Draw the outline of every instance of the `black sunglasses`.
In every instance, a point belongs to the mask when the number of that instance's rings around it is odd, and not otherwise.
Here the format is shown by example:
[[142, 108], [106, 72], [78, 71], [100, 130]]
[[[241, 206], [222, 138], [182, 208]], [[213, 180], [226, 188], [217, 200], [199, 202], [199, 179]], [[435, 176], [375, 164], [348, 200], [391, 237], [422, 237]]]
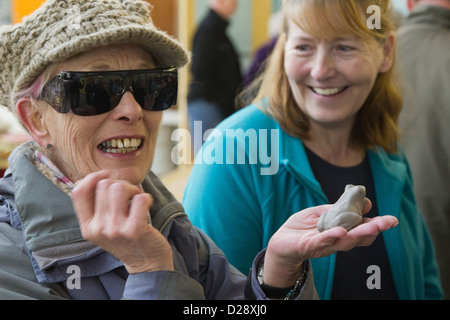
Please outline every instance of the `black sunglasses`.
[[47, 102], [59, 113], [68, 113], [70, 109], [76, 116], [91, 116], [106, 113], [114, 109], [119, 103], [125, 92], [130, 91], [143, 110], [152, 111], [163, 111], [176, 104], [178, 87], [177, 69], [172, 67], [167, 69], [155, 69], [116, 71], [84, 72], [63, 71], [44, 85], [39, 99]]

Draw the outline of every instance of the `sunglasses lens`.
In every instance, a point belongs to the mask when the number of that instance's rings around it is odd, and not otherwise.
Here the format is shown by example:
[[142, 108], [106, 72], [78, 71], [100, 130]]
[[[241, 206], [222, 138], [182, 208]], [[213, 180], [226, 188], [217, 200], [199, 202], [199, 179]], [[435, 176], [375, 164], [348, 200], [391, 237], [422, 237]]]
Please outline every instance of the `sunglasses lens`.
[[65, 100], [65, 90], [61, 86], [57, 76], [46, 83], [42, 90], [41, 95], [40, 93], [39, 99], [45, 101], [53, 107], [53, 109], [59, 113], [66, 113], [69, 111], [67, 107], [64, 102]]
[[161, 74], [138, 74], [133, 77], [132, 85], [132, 89], [135, 100], [137, 101], [144, 110], [151, 111], [162, 111], [168, 109], [176, 103], [178, 82], [177, 84], [177, 74], [171, 73]]
[[41, 99], [47, 101], [58, 113], [66, 113], [71, 109], [74, 114], [80, 116], [91, 116], [106, 113], [114, 109], [119, 104], [124, 93], [128, 91], [132, 92], [135, 99], [144, 110], [151, 111], [160, 111], [165, 110], [176, 104], [178, 83], [177, 76], [177, 72], [173, 70], [169, 70], [149, 69], [151, 70], [129, 71], [93, 72], [66, 72], [62, 74], [61, 78], [56, 77], [46, 84], [41, 95]]
[[117, 106], [120, 101], [124, 81], [122, 77], [112, 76], [81, 76], [67, 83], [65, 89], [68, 101], [66, 102], [70, 104], [73, 114], [81, 116], [90, 116], [97, 115], [109, 112]]

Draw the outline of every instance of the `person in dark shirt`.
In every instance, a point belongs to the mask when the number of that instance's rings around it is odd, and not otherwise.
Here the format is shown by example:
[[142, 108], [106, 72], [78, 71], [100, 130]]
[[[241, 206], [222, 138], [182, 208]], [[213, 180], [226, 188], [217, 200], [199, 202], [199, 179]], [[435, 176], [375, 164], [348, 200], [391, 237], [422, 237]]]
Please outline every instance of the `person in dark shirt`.
[[192, 64], [191, 69], [192, 77], [188, 97], [188, 112], [191, 132], [194, 132], [194, 121], [201, 121], [202, 139], [206, 130], [213, 128], [224, 119], [235, 112], [235, 98], [242, 80], [239, 58], [234, 46], [226, 32], [231, 19], [237, 8], [237, 0], [209, 0], [210, 10], [199, 26], [194, 36], [192, 52]]
[[[400, 143], [398, 119], [403, 105], [395, 75], [395, 24], [392, 18], [392, 3], [385, 1], [361, 0], [284, 0], [282, 10], [285, 21], [284, 28], [261, 76], [257, 93], [247, 105], [218, 126], [213, 138], [205, 143], [205, 150], [214, 150], [214, 156], [225, 154], [224, 161], [196, 162], [185, 189], [183, 204], [192, 222], [211, 236], [235, 267], [246, 272], [251, 266], [251, 257], [268, 243], [278, 226], [289, 220], [291, 215], [308, 206], [335, 202], [347, 184], [365, 185], [367, 198], [372, 202], [371, 219], [381, 218], [388, 213], [399, 218], [399, 227], [385, 233], [370, 246], [346, 251], [312, 260], [316, 288], [320, 299], [442, 299], [442, 289], [432, 241], [424, 220], [414, 198], [412, 177], [408, 161]], [[367, 15], [367, 10], [376, 8], [375, 13]], [[370, 24], [377, 19], [380, 26]], [[268, 153], [273, 156], [268, 162]]]

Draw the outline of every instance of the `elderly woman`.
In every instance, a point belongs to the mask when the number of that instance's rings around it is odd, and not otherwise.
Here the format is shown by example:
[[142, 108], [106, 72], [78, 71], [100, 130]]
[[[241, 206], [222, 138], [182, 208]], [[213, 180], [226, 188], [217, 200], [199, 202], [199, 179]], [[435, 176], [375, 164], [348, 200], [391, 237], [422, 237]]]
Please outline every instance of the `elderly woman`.
[[255, 269], [264, 265], [264, 273], [253, 273], [249, 279], [229, 265], [223, 254], [205, 234], [191, 225], [181, 206], [150, 171], [162, 112], [174, 104], [177, 92], [177, 69], [189, 61], [188, 53], [172, 38], [155, 28], [150, 18], [147, 2], [132, 0], [50, 0], [21, 23], [0, 28], [1, 102], [11, 107], [29, 132], [33, 140], [17, 148], [10, 157], [10, 167], [0, 182], [0, 298], [77, 299], [227, 299], [246, 297], [260, 299], [274, 298], [307, 299], [316, 297], [308, 259], [359, 245], [369, 245], [379, 233], [396, 225], [397, 219], [391, 217], [369, 220], [350, 234], [340, 227], [319, 234], [314, 228], [319, 217], [328, 207], [310, 208], [299, 213], [281, 229], [266, 250], [262, 250], [255, 259]]
[[[414, 200], [410, 170], [403, 151], [398, 145], [397, 121], [402, 104], [394, 77], [394, 34], [389, 0], [283, 0], [285, 26], [261, 80], [255, 84], [259, 90], [252, 104], [222, 123], [203, 148], [207, 151], [223, 146], [224, 150], [236, 150], [235, 157], [223, 164], [197, 161], [187, 186], [183, 202], [186, 211], [194, 224], [205, 230], [225, 253], [232, 264], [242, 271], [249, 269], [253, 255], [266, 246], [274, 233], [292, 214], [308, 207], [336, 202], [348, 184], [365, 186], [368, 198], [372, 201], [371, 217], [392, 214], [399, 219], [399, 227], [384, 233], [369, 248], [359, 248], [312, 260], [316, 288], [320, 299], [438, 299], [443, 297], [431, 240], [428, 231]], [[260, 156], [273, 154], [277, 150], [278, 163], [267, 169], [267, 158]], [[260, 140], [253, 144], [259, 145], [258, 153], [247, 143], [255, 129]]]

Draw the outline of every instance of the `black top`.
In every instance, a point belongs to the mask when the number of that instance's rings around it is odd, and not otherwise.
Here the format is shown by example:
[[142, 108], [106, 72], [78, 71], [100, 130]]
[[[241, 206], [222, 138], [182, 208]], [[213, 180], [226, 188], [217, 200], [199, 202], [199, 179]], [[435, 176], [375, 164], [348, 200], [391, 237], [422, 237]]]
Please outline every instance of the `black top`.
[[[398, 299], [382, 234], [380, 234], [371, 246], [365, 247], [357, 247], [349, 251], [337, 253], [332, 294], [330, 299]], [[361, 164], [353, 167], [340, 167], [332, 165], [321, 158], [305, 147], [308, 158], [315, 176], [322, 188], [330, 203], [335, 203], [343, 193], [347, 184], [362, 185], [366, 187], [366, 197], [370, 199], [372, 203], [372, 210], [364, 216], [366, 217], [376, 217], [378, 213], [374, 184], [369, 159], [367, 155]], [[375, 271], [369, 266], [374, 266], [378, 267]], [[372, 287], [379, 284], [380, 289]]]
[[190, 85], [188, 97], [188, 101], [193, 101], [197, 99], [205, 99], [217, 103], [223, 111], [225, 118], [236, 111], [235, 102], [236, 95], [242, 82], [241, 70], [238, 56], [232, 43], [226, 33], [226, 28], [230, 24], [211, 9], [208, 14], [198, 27], [194, 37], [192, 52], [192, 65], [191, 70], [193, 78]]

